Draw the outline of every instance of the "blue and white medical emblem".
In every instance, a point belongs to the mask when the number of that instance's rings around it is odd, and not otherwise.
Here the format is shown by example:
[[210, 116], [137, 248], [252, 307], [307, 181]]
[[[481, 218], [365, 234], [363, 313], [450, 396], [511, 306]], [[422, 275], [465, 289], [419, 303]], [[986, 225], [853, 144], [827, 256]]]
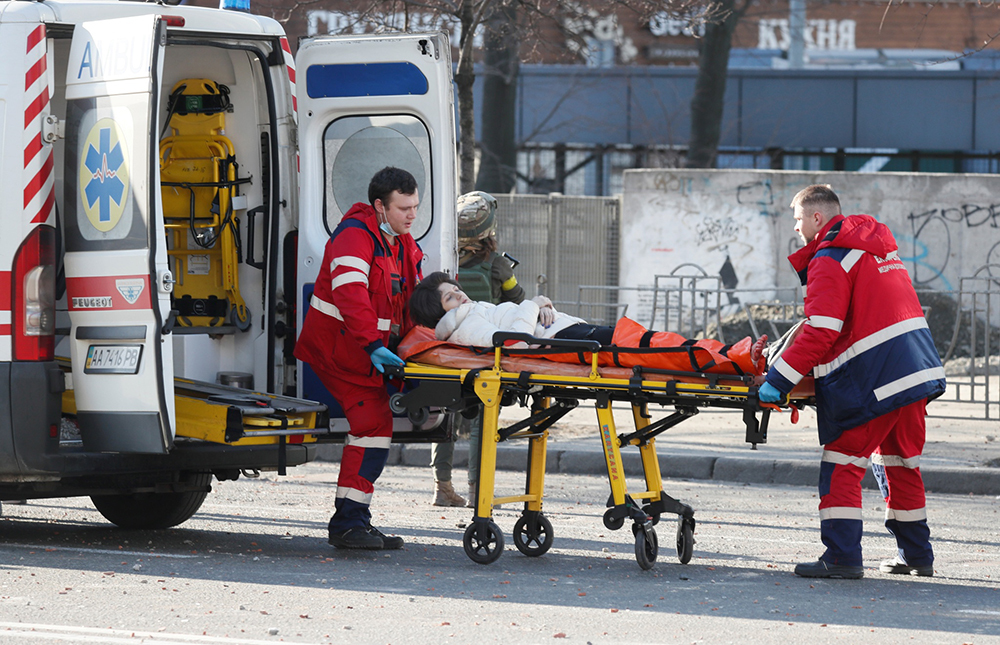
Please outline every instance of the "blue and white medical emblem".
[[113, 119], [103, 117], [95, 123], [85, 139], [81, 153], [79, 182], [82, 205], [89, 221], [98, 231], [108, 232], [118, 224], [124, 212], [129, 192], [129, 162], [127, 142], [123, 131]]

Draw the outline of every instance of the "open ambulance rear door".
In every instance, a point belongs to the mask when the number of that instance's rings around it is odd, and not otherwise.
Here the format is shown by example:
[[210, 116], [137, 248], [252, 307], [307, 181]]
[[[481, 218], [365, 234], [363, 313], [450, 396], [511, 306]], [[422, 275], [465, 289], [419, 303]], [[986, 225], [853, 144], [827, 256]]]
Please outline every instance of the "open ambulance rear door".
[[[296, 55], [296, 92], [298, 104], [298, 139], [300, 156], [299, 225], [297, 280], [299, 303], [297, 330], [306, 314], [327, 241], [347, 211], [356, 202], [368, 203], [367, 188], [372, 175], [387, 165], [407, 169], [417, 179], [420, 204], [412, 232], [425, 254], [423, 273], [442, 269], [454, 272], [457, 266], [455, 201], [456, 195], [456, 161], [454, 107], [450, 45], [446, 33], [321, 37], [303, 40]], [[307, 365], [300, 372], [300, 396], [329, 404], [335, 430], [346, 430], [346, 420], [336, 418], [340, 409]], [[412, 425], [400, 418], [396, 430], [413, 430]]]
[[172, 447], [174, 431], [173, 361], [171, 337], [163, 325], [169, 320], [172, 277], [169, 273], [160, 199], [156, 114], [166, 31], [158, 15], [86, 22], [75, 26], [67, 72], [67, 97], [64, 216], [66, 292], [71, 328], [70, 336], [73, 385], [80, 429], [85, 449], [93, 451], [133, 453], [165, 453]]

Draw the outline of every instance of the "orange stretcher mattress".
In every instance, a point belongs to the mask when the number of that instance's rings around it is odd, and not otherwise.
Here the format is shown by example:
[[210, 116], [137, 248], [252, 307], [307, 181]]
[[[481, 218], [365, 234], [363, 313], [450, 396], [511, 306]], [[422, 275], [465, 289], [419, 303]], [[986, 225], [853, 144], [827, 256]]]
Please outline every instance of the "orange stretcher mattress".
[[[403, 360], [456, 369], [492, 369], [494, 365], [494, 349], [474, 349], [437, 340], [430, 329], [418, 326], [411, 330], [400, 343], [397, 353]], [[506, 348], [501, 357], [501, 370], [515, 373], [526, 372], [558, 376], [589, 377], [591, 373], [591, 364], [561, 362], [567, 354], [559, 354], [561, 360], [553, 361], [538, 355], [517, 355], [519, 351]], [[697, 384], [705, 384], [708, 378], [692, 371], [691, 375], [644, 373], [642, 379], [650, 381], [674, 381]], [[629, 380], [633, 374], [632, 368], [604, 365], [597, 365], [598, 376], [605, 378]], [[807, 375], [794, 389], [791, 398], [798, 399], [815, 396], [813, 378]], [[737, 374], [731, 374], [731, 378], [738, 379]]]

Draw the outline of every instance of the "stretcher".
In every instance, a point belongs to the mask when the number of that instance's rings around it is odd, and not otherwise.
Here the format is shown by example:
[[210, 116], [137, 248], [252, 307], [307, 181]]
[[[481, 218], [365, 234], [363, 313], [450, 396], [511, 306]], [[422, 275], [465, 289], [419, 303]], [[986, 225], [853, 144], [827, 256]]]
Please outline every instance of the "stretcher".
[[[527, 557], [544, 555], [553, 545], [553, 526], [542, 512], [547, 439], [550, 427], [584, 400], [593, 401], [611, 490], [602, 522], [610, 530], [619, 530], [630, 520], [635, 543], [635, 557], [641, 569], [652, 569], [659, 553], [656, 526], [664, 513], [678, 515], [675, 539], [677, 556], [682, 565], [689, 562], [693, 553], [695, 521], [692, 507], [664, 493], [654, 438], [706, 408], [742, 409], [748, 444], [766, 444], [769, 416], [778, 406], [759, 403], [753, 375], [674, 371], [636, 366], [630, 369], [598, 366], [601, 348], [596, 341], [538, 339], [524, 334], [496, 332], [489, 353], [432, 341], [433, 337], [405, 338], [399, 349], [408, 364], [392, 370], [392, 375], [406, 380], [409, 390], [393, 395], [389, 401], [394, 413], [406, 413], [414, 424], [422, 423], [434, 407], [472, 417], [483, 409], [483, 430], [474, 517], [463, 536], [463, 548], [470, 559], [483, 565], [497, 561], [504, 549], [504, 535], [491, 516], [495, 505], [523, 503], [523, 512], [513, 527], [513, 544]], [[520, 495], [494, 496], [497, 443], [517, 439], [528, 439], [525, 491]], [[642, 492], [628, 492], [620, 451], [628, 445], [639, 448], [645, 486]], [[618, 433], [611, 406], [618, 401], [631, 405], [634, 430]], [[531, 410], [528, 417], [501, 429], [499, 422], [500, 408], [517, 403]], [[800, 408], [814, 396], [809, 378], [781, 404]], [[545, 353], [580, 353], [590, 364], [571, 364], [545, 360]], [[654, 422], [649, 413], [649, 405], [673, 406], [674, 412]], [[516, 350], [504, 346], [518, 340], [540, 348]]]
[[[237, 446], [279, 445], [278, 474], [285, 474], [285, 446], [289, 443], [316, 443], [331, 433], [327, 406], [313, 401], [266, 393], [179, 377], [175, 377], [173, 387], [176, 414], [175, 427], [177, 439], [198, 441]], [[70, 386], [62, 394], [62, 416], [73, 421], [77, 414], [75, 391]], [[56, 362], [64, 373], [72, 374], [71, 361], [64, 357], [57, 357]]]
[[249, 178], [238, 178], [235, 150], [231, 140], [225, 136], [225, 115], [228, 104], [228, 90], [208, 79], [187, 79], [176, 84], [171, 96], [170, 136], [164, 136], [159, 145], [163, 212], [168, 241], [167, 253], [176, 282], [172, 296], [172, 306], [177, 312], [177, 333], [231, 333], [236, 330], [245, 331], [250, 327], [250, 315], [240, 290], [238, 272], [241, 242], [235, 210], [241, 184], [249, 182]]

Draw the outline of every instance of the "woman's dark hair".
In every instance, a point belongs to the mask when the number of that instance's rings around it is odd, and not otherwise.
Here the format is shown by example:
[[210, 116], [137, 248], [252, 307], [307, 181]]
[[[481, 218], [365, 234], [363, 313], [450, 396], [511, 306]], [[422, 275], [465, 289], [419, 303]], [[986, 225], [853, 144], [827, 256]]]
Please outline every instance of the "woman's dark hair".
[[397, 191], [404, 195], [413, 195], [417, 189], [417, 183], [412, 174], [405, 170], [389, 166], [377, 172], [370, 181], [368, 192], [369, 203], [373, 206], [376, 200], [381, 200], [384, 205], [388, 207], [388, 200], [393, 192]]
[[441, 302], [440, 285], [447, 283], [460, 287], [461, 285], [445, 272], [433, 272], [427, 276], [415, 286], [409, 302], [410, 315], [414, 323], [434, 329], [441, 318], [446, 314]]

